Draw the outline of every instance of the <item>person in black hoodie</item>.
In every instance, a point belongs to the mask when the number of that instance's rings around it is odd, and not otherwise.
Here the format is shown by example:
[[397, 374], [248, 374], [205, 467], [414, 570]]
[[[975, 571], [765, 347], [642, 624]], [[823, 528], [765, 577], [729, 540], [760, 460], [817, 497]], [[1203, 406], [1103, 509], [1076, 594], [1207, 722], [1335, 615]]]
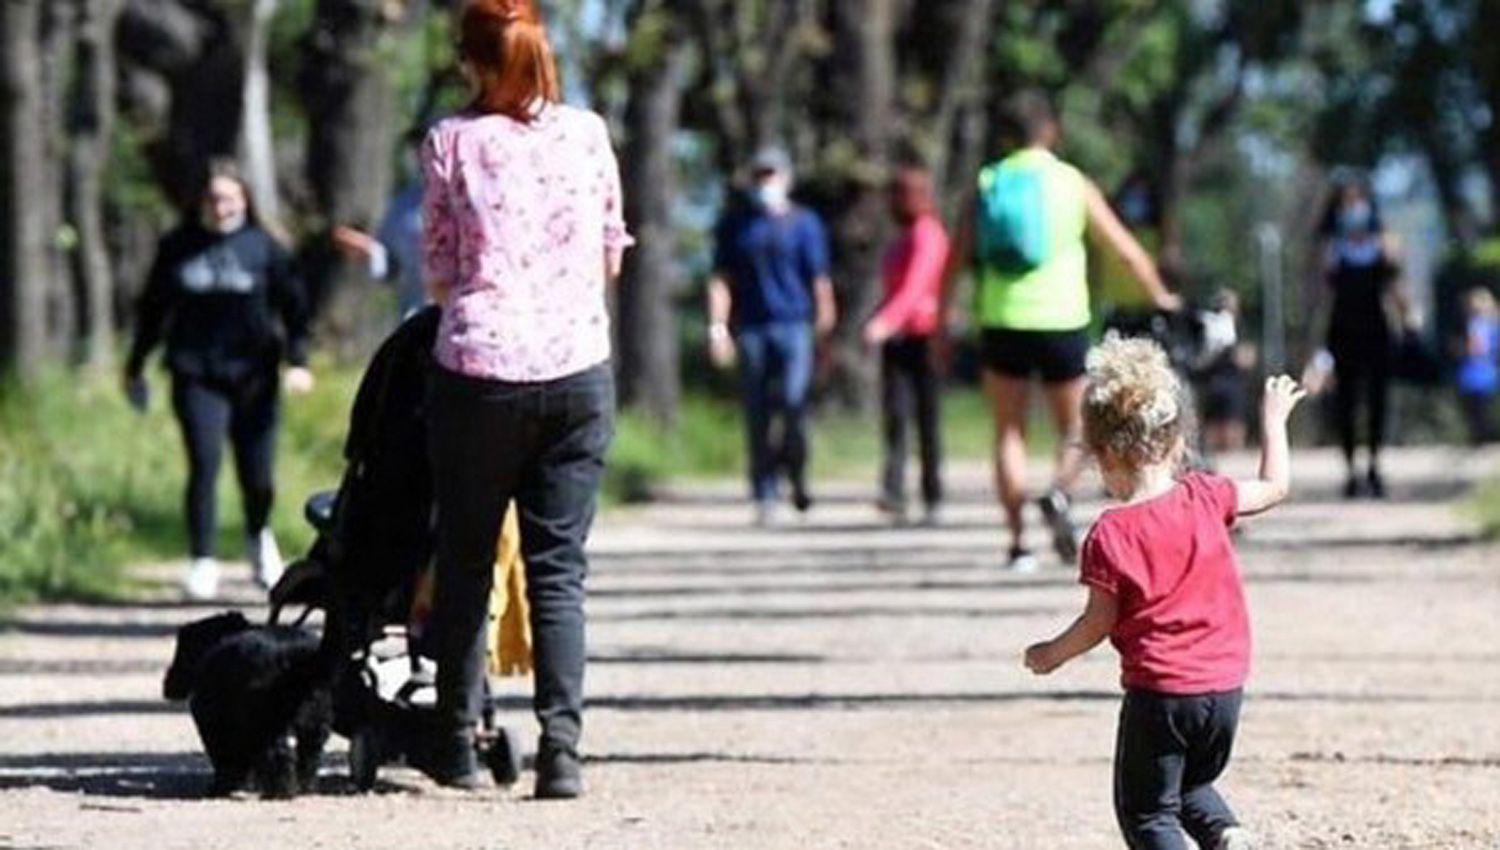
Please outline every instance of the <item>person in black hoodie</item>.
[[[127, 393], [138, 406], [146, 401], [144, 366], [151, 351], [165, 338], [165, 363], [172, 376], [172, 405], [183, 432], [190, 467], [185, 504], [192, 553], [183, 588], [191, 599], [208, 599], [216, 595], [219, 569], [213, 553], [216, 536], [215, 486], [225, 434], [229, 434], [242, 493], [249, 555], [258, 583], [270, 588], [281, 575], [282, 559], [267, 523], [273, 499], [273, 464], [281, 382], [295, 394], [311, 390], [313, 379], [305, 364], [308, 315], [304, 293], [289, 252], [257, 222], [246, 185], [231, 162], [214, 162], [207, 171], [198, 218], [188, 220], [163, 237], [137, 308], [137, 328], [125, 375]], [[282, 360], [290, 364], [283, 378], [277, 379]]]

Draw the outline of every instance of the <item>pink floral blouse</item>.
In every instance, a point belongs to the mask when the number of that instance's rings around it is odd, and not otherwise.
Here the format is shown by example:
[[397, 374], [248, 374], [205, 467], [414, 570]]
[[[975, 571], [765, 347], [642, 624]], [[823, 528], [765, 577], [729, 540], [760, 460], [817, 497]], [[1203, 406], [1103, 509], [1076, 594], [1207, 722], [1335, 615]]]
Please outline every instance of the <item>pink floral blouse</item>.
[[426, 278], [446, 286], [447, 292], [435, 353], [441, 366], [464, 375], [513, 382], [542, 382], [569, 376], [609, 360], [611, 347], [605, 288], [606, 254], [621, 252], [634, 242], [624, 226], [618, 167], [604, 121], [591, 111], [548, 104], [531, 124], [523, 124], [501, 114], [462, 114], [442, 121], [429, 132], [422, 154], [425, 188], [423, 211]]

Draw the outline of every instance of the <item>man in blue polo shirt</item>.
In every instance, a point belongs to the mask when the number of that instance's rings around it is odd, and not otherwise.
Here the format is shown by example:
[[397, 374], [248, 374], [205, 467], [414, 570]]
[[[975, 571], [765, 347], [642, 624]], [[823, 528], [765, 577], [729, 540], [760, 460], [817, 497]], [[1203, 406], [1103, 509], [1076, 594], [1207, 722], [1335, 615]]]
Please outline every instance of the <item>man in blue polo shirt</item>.
[[[789, 158], [780, 148], [761, 151], [753, 160], [750, 201], [725, 215], [717, 227], [713, 272], [708, 289], [710, 352], [715, 363], [724, 369], [739, 360], [750, 457], [750, 482], [758, 524], [773, 524], [779, 499], [779, 474], [784, 471], [790, 481], [794, 507], [803, 513], [812, 505], [805, 478], [807, 456], [806, 405], [814, 368], [815, 340], [831, 332], [837, 320], [825, 227], [815, 213], [791, 201], [793, 174]], [[781, 419], [778, 442], [771, 441], [773, 419]]]

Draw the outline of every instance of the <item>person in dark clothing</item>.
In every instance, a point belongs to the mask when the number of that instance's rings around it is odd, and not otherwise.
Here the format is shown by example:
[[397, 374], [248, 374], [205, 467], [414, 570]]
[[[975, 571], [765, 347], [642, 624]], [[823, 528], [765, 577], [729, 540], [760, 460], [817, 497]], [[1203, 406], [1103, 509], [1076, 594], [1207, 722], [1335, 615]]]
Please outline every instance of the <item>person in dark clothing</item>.
[[[1388, 397], [1395, 343], [1385, 308], [1400, 274], [1372, 198], [1362, 184], [1353, 181], [1338, 189], [1325, 214], [1321, 229], [1323, 249], [1323, 279], [1332, 296], [1326, 343], [1333, 358], [1336, 418], [1340, 442], [1348, 470], [1345, 497], [1356, 498], [1366, 486], [1373, 497], [1382, 498], [1386, 490], [1379, 466], [1379, 456], [1384, 444]], [[1367, 421], [1368, 466], [1363, 486], [1356, 469], [1359, 409], [1363, 408]]]
[[[807, 404], [813, 378], [816, 341], [832, 332], [837, 317], [825, 226], [815, 212], [791, 201], [793, 177], [790, 157], [778, 147], [761, 151], [750, 166], [753, 183], [750, 202], [726, 215], [715, 231], [714, 274], [708, 285], [710, 356], [723, 369], [739, 360], [750, 464], [750, 487], [758, 525], [774, 524], [779, 498], [779, 480], [783, 472], [791, 484], [793, 507], [804, 513], [811, 505], [805, 474], [808, 454], [806, 428]], [[774, 421], [780, 421], [779, 440], [772, 439]]]
[[274, 496], [273, 467], [279, 396], [278, 367], [283, 359], [291, 365], [283, 378], [289, 390], [302, 393], [312, 388], [312, 375], [306, 368], [307, 311], [301, 287], [288, 252], [256, 222], [246, 186], [230, 163], [215, 163], [206, 177], [198, 219], [187, 221], [163, 237], [137, 308], [137, 331], [124, 373], [128, 394], [139, 407], [146, 401], [145, 363], [152, 350], [165, 339], [165, 362], [172, 377], [172, 406], [182, 428], [189, 464], [186, 509], [191, 558], [183, 588], [192, 599], [208, 599], [216, 595], [219, 569], [213, 550], [216, 536], [216, 482], [225, 434], [229, 435], [242, 493], [249, 556], [259, 583], [270, 588], [283, 569], [279, 551], [267, 523]]

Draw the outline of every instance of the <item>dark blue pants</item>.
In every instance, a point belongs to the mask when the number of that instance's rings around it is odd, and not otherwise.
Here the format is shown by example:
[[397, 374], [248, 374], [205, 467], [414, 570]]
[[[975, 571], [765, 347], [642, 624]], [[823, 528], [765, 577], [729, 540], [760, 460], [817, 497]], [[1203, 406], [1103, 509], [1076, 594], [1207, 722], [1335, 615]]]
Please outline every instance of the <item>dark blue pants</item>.
[[522, 384], [476, 379], [438, 369], [430, 388], [430, 452], [432, 459], [438, 535], [434, 620], [438, 629], [438, 720], [453, 731], [472, 729], [481, 712], [486, 661], [486, 624], [502, 518], [512, 499], [518, 504], [522, 554], [525, 561], [534, 653], [534, 709], [541, 724], [543, 745], [575, 750], [581, 733], [585, 660], [585, 544], [593, 519], [607, 451], [613, 435], [615, 392], [612, 370], [607, 364], [556, 381]]
[[[796, 491], [805, 492], [805, 469], [808, 455], [806, 429], [807, 403], [812, 381], [814, 362], [814, 343], [812, 328], [806, 323], [792, 322], [747, 326], [739, 329], [736, 339], [740, 361], [742, 392], [750, 458], [750, 485], [753, 498], [762, 502], [777, 499], [779, 473], [784, 471]], [[780, 432], [773, 439], [773, 427], [779, 419]]]
[[1186, 850], [1181, 831], [1185, 830], [1203, 850], [1215, 848], [1223, 830], [1238, 825], [1235, 816], [1212, 785], [1228, 765], [1237, 726], [1242, 696], [1241, 690], [1204, 695], [1180, 696], [1133, 690], [1127, 691], [1121, 709], [1115, 757], [1115, 809], [1120, 826], [1130, 850]]

